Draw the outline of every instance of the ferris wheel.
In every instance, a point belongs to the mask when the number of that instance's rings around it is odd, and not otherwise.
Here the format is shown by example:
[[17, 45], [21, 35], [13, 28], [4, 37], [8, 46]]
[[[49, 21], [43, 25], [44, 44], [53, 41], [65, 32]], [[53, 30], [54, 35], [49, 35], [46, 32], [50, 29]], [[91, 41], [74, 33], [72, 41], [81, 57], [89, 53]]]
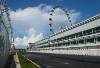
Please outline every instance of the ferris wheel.
[[70, 11], [65, 9], [61, 6], [56, 6], [52, 7], [52, 9], [50, 11], [49, 15], [50, 15], [49, 19], [49, 23], [50, 31], [53, 35], [54, 34], [54, 30], [53, 25], [54, 20], [53, 17], [56, 13], [56, 11], [55, 13], [56, 9], [61, 9], [64, 13], [66, 16], [66, 21], [70, 23], [72, 26], [71, 19], [70, 13], [71, 15]]

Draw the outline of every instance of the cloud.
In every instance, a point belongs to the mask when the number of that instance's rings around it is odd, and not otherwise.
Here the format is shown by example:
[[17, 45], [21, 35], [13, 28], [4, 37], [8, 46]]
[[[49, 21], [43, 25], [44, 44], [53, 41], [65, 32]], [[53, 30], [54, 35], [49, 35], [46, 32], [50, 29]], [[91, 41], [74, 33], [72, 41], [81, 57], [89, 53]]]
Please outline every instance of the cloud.
[[[45, 36], [48, 36], [50, 34], [48, 22], [50, 21], [48, 20], [50, 16], [49, 13], [49, 12], [52, 8], [52, 6], [48, 5], [40, 4], [39, 6], [33, 7], [29, 7], [22, 9], [21, 8], [16, 10], [17, 11], [10, 10], [10, 15], [13, 27], [14, 32], [15, 40], [16, 47], [24, 47], [28, 45], [27, 43], [29, 42], [33, 42], [37, 41], [41, 39]], [[63, 13], [63, 10], [59, 9], [56, 9], [56, 13], [53, 17], [53, 27], [55, 31], [59, 30], [58, 28], [62, 25], [64, 24], [64, 26], [66, 22], [67, 24], [66, 17]], [[72, 12], [71, 16], [72, 22], [76, 22], [77, 18], [78, 20], [80, 16], [80, 12], [76, 12], [75, 10], [71, 10]]]
[[23, 37], [24, 38], [16, 37], [15, 40], [15, 47], [18, 48], [26, 48], [28, 45], [28, 43], [33, 42], [35, 42], [39, 40], [43, 39], [43, 34], [41, 33], [37, 33], [32, 27], [30, 30], [29, 28], [28, 35]]

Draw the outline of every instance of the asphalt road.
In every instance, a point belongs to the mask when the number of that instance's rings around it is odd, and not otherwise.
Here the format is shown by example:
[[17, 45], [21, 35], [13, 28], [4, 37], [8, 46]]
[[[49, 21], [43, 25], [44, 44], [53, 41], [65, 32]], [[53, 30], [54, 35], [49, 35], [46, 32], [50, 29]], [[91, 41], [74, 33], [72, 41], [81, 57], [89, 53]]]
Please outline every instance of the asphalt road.
[[86, 62], [81, 61], [77, 60], [66, 59], [60, 58], [49, 56], [39, 55], [32, 53], [29, 54], [28, 52], [26, 55], [25, 53], [26, 57], [27, 57], [33, 61], [34, 62], [40, 65], [41, 67], [42, 68], [100, 68], [100, 63]]

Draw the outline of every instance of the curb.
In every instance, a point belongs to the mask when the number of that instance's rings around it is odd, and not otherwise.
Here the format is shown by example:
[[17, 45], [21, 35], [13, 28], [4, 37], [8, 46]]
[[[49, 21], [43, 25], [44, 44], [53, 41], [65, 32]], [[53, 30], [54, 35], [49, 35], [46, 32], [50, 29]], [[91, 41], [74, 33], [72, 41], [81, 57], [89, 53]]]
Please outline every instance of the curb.
[[21, 66], [19, 60], [17, 53], [14, 55], [14, 59], [16, 66], [16, 68], [21, 68]]

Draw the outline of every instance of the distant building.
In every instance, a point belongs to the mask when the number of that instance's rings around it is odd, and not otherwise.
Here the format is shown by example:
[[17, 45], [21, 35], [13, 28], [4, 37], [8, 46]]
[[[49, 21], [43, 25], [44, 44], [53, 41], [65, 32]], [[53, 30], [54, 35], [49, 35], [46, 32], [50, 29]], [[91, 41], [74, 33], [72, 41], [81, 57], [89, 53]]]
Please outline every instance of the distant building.
[[60, 31], [51, 36], [50, 36], [47, 38], [41, 40], [37, 42], [35, 42], [35, 46], [36, 44], [35, 48], [38, 50], [32, 49], [34, 48], [30, 49], [30, 51], [35, 52], [42, 53], [46, 53], [61, 54], [75, 55], [92, 56], [100, 56], [100, 14], [97, 15], [92, 17], [79, 23], [72, 26], [68, 28], [63, 29]]
[[29, 48], [32, 49], [30, 48], [35, 48], [36, 44], [35, 46], [35, 43], [29, 43]]
[[28, 50], [31, 50], [29, 51], [34, 50], [36, 51], [39, 50], [36, 45], [35, 43], [29, 43], [29, 47]]
[[16, 52], [26, 52], [26, 49], [15, 49]]

